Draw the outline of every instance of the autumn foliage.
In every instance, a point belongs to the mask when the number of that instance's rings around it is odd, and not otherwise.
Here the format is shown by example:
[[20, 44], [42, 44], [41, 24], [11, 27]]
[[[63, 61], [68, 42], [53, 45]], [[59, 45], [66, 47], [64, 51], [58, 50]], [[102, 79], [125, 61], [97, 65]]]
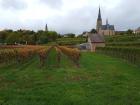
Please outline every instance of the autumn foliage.
[[81, 55], [79, 50], [76, 48], [70, 48], [63, 46], [57, 46], [57, 48], [61, 50], [61, 52], [68, 56], [79, 68], [79, 60]]
[[78, 49], [74, 48], [70, 48], [63, 46], [52, 46], [48, 47], [44, 46], [29, 46], [15, 47], [14, 46], [10, 47], [0, 48], [0, 64], [4, 63], [5, 64], [14, 63], [19, 64], [27, 62], [25, 61], [30, 61], [31, 59], [35, 57], [39, 57], [40, 65], [41, 67], [45, 65], [47, 61], [48, 57], [49, 59], [49, 54], [52, 49], [55, 49], [56, 53], [56, 56], [57, 66], [59, 66], [61, 59], [62, 54], [66, 55], [71, 60], [79, 67], [80, 51]]

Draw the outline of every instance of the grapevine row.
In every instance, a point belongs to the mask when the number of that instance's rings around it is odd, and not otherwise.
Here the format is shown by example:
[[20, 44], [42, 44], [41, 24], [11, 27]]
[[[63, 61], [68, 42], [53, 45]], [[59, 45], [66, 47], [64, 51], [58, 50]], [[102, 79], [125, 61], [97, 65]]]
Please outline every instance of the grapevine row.
[[140, 41], [138, 42], [116, 42], [110, 43], [106, 43], [106, 46], [129, 46], [132, 47], [130, 46], [135, 47], [140, 47]]
[[71, 49], [73, 48], [69, 48], [64, 46], [57, 46], [57, 48], [61, 50], [61, 52], [68, 56], [79, 68], [79, 60], [81, 55], [79, 50], [75, 48]]
[[35, 54], [37, 54], [38, 51], [44, 48], [45, 47], [37, 46], [36, 47], [30, 46], [26, 46], [28, 47], [19, 48], [15, 48], [5, 49], [0, 51], [0, 63], [12, 63], [10, 62], [15, 63], [22, 63], [26, 61], [31, 59]]
[[122, 42], [135, 41], [139, 41], [140, 39], [140, 35], [122, 35], [120, 36], [110, 36], [105, 38], [107, 42]]
[[25, 46], [21, 48], [13, 48], [13, 47], [8, 49], [8, 48], [1, 50], [0, 51], [0, 64], [8, 64], [15, 63], [20, 64], [30, 60], [35, 57], [39, 57], [40, 65], [41, 67], [45, 65], [48, 60], [50, 51], [55, 48], [56, 52], [57, 52], [56, 55], [57, 66], [59, 66], [61, 58], [62, 53], [63, 54], [69, 57], [69, 59], [70, 59], [79, 67], [80, 51], [78, 49], [70, 48], [63, 46], [52, 46], [48, 47], [42, 46]]
[[139, 67], [140, 65], [140, 49], [139, 48], [135, 48], [123, 47], [107, 47], [103, 48], [99, 48], [98, 47], [97, 52], [105, 54], [111, 56], [109, 55], [121, 58], [126, 60], [130, 62], [138, 65]]

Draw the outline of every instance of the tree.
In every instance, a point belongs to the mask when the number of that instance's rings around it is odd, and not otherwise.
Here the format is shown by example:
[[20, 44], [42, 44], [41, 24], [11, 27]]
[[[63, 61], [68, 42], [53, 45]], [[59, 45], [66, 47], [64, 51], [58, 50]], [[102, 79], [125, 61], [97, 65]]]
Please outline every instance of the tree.
[[58, 37], [57, 32], [53, 31], [48, 31], [47, 33], [48, 41], [52, 42], [50, 41], [56, 41], [57, 37]]
[[57, 32], [53, 31], [44, 31], [40, 30], [40, 32], [39, 30], [35, 36], [36, 38], [37, 36], [37, 39], [40, 39], [36, 42], [43, 44], [54, 41], [57, 41], [55, 40], [59, 37], [58, 36]]
[[38, 35], [39, 39], [38, 42], [39, 44], [43, 44], [48, 43], [48, 39], [47, 32], [39, 32]]
[[59, 35], [58, 33], [57, 38], [63, 38], [64, 36], [60, 34]]
[[3, 31], [1, 31], [0, 34], [0, 43], [5, 43], [6, 38], [8, 34], [7, 32]]
[[74, 38], [76, 35], [72, 33], [69, 33], [64, 35], [67, 36], [69, 38]]
[[21, 30], [17, 30], [17, 32], [22, 34], [25, 35], [32, 35], [36, 33], [32, 30], [33, 31], [29, 30], [25, 30], [19, 29]]
[[18, 43], [22, 42], [21, 41], [21, 37], [18, 33], [14, 32], [13, 33], [9, 33], [9, 34], [6, 40], [6, 43], [11, 44], [15, 44], [15, 42]]
[[[0, 31], [0, 43], [4, 43], [13, 44], [16, 42], [17, 43], [26, 44], [27, 41], [29, 45], [30, 44], [35, 44], [39, 43], [41, 44], [45, 44], [49, 42], [56, 41], [56, 40], [58, 37], [58, 36], [57, 32], [53, 31], [46, 31], [40, 30], [37, 32], [32, 31], [28, 30], [23, 30], [21, 29], [16, 31], [10, 30], [8, 30]], [[61, 37], [60, 34], [59, 37]]]
[[35, 33], [33, 37], [33, 40], [35, 44], [37, 44], [38, 38], [37, 33]]
[[96, 29], [93, 29], [89, 32], [93, 33], [97, 33]]
[[128, 29], [126, 33], [127, 34], [133, 34], [133, 30], [132, 29]]

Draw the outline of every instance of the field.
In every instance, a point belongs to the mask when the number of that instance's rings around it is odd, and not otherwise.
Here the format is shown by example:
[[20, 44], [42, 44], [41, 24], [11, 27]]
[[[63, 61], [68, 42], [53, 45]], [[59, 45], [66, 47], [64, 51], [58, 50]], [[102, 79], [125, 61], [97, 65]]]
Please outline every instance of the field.
[[43, 67], [40, 67], [40, 63], [39, 56], [37, 55], [26, 60], [26, 62], [18, 63], [8, 63], [0, 65], [0, 104], [3, 105], [140, 105], [140, 72], [139, 67], [122, 60], [99, 54], [87, 52], [82, 52], [81, 57], [79, 61], [79, 67], [67, 55], [62, 54], [61, 59], [58, 67], [58, 63], [56, 59], [57, 51], [53, 48], [48, 55], [48, 58], [45, 63]]
[[58, 44], [61, 45], [74, 45], [84, 43], [86, 43], [86, 38], [58, 38], [57, 41]]

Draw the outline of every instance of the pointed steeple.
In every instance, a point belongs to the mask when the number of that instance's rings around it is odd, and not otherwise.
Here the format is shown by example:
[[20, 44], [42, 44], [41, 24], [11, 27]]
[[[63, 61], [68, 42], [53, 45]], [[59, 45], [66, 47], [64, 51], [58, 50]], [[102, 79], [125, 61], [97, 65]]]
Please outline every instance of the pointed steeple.
[[45, 30], [46, 31], [48, 31], [48, 27], [46, 23]]
[[98, 20], [102, 20], [101, 15], [100, 5], [99, 7], [98, 18]]
[[109, 28], [109, 26], [108, 19], [106, 19], [106, 26], [108, 30]]
[[110, 24], [108, 23], [108, 19], [106, 19], [106, 25]]
[[102, 21], [101, 14], [100, 5], [99, 7], [99, 11], [97, 21], [96, 28], [97, 32], [101, 29], [102, 25]]

